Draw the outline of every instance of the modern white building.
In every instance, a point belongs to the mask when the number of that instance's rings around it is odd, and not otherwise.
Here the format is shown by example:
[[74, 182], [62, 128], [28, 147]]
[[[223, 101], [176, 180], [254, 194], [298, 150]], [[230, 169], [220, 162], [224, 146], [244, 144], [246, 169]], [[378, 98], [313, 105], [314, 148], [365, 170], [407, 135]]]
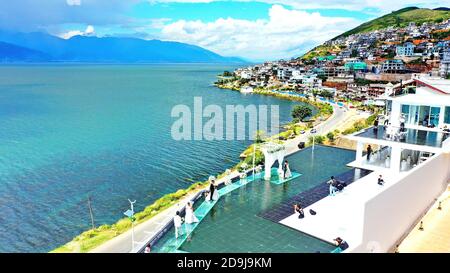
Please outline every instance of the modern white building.
[[[315, 217], [306, 217], [300, 221], [295, 214], [284, 219], [279, 223], [329, 242], [338, 236], [344, 239], [350, 246], [344, 252], [394, 252], [396, 248], [446, 188], [450, 179], [450, 138], [443, 129], [446, 124], [450, 123], [450, 80], [425, 77], [417, 77], [396, 85], [386, 85], [386, 93], [383, 97], [387, 106], [387, 126], [381, 118], [378, 128], [372, 127], [355, 133], [346, 137], [356, 142], [357, 148], [355, 160], [347, 165], [355, 168], [355, 181], [345, 188], [344, 191], [334, 196], [329, 196], [305, 208], [305, 212], [311, 209], [318, 212]], [[359, 172], [364, 170], [372, 172], [364, 176], [357, 178]], [[368, 157], [367, 148], [371, 144], [372, 151]], [[399, 123], [405, 123], [402, 131]], [[427, 127], [431, 123], [435, 127]], [[379, 184], [378, 179], [385, 182]]]
[[[372, 194], [370, 198], [364, 202], [364, 212], [362, 216], [362, 242], [350, 252], [358, 252], [377, 251], [381, 252], [392, 251], [395, 247], [417, 222], [435, 200], [446, 188], [450, 179], [450, 135], [446, 131], [446, 127], [450, 127], [450, 80], [419, 76], [407, 82], [395, 86], [391, 85], [386, 88], [387, 120], [385, 127], [382, 119], [378, 128], [373, 127], [354, 134], [347, 138], [357, 141], [356, 159], [349, 166], [371, 170], [375, 173], [372, 177], [375, 186], [377, 176], [382, 175], [388, 186], [379, 186], [380, 190], [378, 194]], [[372, 149], [371, 156], [367, 156], [367, 145], [371, 145]]]

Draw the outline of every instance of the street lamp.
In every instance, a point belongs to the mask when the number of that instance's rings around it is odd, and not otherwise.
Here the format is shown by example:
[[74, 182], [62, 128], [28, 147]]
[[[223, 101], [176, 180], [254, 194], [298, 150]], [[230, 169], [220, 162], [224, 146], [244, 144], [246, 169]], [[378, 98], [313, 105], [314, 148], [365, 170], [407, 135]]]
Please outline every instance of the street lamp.
[[130, 209], [123, 213], [131, 220], [132, 228], [132, 241], [131, 239], [132, 246], [131, 251], [133, 251], [134, 247], [134, 220], [135, 222], [134, 213], [134, 205], [136, 202], [136, 200], [132, 201], [129, 198], [128, 200], [130, 204]]
[[311, 135], [313, 140], [313, 144], [312, 148], [314, 151], [315, 143], [315, 135], [317, 132], [315, 128], [312, 128], [310, 132]]

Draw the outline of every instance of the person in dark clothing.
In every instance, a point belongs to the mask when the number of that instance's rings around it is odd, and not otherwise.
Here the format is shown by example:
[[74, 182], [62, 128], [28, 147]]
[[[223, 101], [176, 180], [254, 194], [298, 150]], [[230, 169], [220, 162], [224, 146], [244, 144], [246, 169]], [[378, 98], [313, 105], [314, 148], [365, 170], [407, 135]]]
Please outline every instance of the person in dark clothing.
[[349, 247], [348, 243], [341, 238], [340, 237], [336, 237], [338, 238], [334, 239], [335, 245], [341, 249], [342, 251], [347, 249]]
[[382, 179], [382, 175], [379, 175], [378, 181], [378, 185], [384, 185], [385, 182], [383, 178]]
[[299, 219], [304, 218], [304, 212], [302, 207], [297, 203], [295, 204], [294, 205], [294, 213], [298, 213], [298, 217]]
[[379, 122], [379, 118], [377, 117], [374, 122], [374, 125], [375, 129], [378, 129]]
[[367, 150], [367, 161], [371, 160], [370, 159], [370, 157], [372, 153], [372, 149], [371, 145], [368, 145]]

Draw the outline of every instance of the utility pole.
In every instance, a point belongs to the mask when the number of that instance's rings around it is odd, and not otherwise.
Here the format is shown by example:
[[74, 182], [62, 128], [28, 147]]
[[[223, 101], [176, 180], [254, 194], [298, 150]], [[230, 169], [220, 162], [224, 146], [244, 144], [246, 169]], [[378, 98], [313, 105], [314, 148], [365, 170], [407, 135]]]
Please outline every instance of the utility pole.
[[88, 205], [90, 214], [92, 229], [95, 229], [95, 225], [94, 221], [93, 212], [91, 204], [91, 196], [88, 196]]

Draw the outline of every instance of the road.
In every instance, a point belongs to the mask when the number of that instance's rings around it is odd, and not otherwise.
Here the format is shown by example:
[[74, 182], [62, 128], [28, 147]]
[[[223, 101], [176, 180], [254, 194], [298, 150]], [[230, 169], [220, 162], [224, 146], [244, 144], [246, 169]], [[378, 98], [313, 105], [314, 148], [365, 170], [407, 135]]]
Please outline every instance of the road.
[[[315, 127], [317, 132], [313, 135], [324, 135], [331, 131], [334, 131], [340, 123], [341, 123], [355, 113], [348, 110], [344, 107], [338, 107], [337, 105], [333, 105], [333, 112], [332, 116]], [[293, 153], [299, 150], [297, 145], [301, 142], [307, 143], [311, 134], [309, 130], [304, 134], [300, 135], [293, 139], [287, 140], [285, 143], [286, 150], [288, 155]]]

